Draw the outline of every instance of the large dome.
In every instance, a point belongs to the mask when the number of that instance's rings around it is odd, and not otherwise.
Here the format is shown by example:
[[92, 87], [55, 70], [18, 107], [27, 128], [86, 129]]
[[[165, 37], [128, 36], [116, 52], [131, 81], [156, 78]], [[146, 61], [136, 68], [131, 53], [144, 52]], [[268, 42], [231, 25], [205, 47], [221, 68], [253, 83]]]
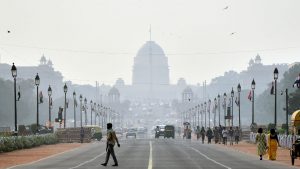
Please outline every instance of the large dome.
[[133, 84], [154, 85], [168, 85], [169, 83], [169, 75], [168, 60], [162, 48], [157, 44], [153, 41], [147, 41], [138, 51], [136, 57], [134, 58], [133, 75]]

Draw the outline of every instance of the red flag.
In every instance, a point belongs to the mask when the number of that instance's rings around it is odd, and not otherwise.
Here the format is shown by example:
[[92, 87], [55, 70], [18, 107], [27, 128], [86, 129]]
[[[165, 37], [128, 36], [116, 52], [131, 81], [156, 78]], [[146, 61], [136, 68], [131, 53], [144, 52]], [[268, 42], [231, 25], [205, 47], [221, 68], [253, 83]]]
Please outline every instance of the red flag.
[[251, 102], [252, 98], [252, 94], [251, 89], [248, 95], [248, 98]]

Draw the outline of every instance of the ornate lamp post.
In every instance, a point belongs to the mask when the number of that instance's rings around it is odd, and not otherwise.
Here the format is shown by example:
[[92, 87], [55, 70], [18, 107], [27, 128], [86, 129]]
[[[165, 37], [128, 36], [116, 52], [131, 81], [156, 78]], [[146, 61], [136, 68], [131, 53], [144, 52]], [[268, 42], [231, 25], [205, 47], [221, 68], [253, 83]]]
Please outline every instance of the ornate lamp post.
[[73, 95], [74, 105], [74, 128], [76, 128], [76, 104], [77, 106], [76, 99], [76, 93], [77, 92], [73, 91]]
[[226, 112], [227, 104], [226, 106], [227, 94], [225, 93], [223, 94], [224, 102], [224, 108], [223, 106], [224, 110], [224, 125], [226, 128]]
[[252, 94], [252, 126], [254, 123], [254, 94], [255, 84], [256, 86], [254, 79], [253, 80], [251, 84]]
[[277, 83], [278, 75], [279, 73], [277, 68], [275, 68], [274, 73], [274, 77], [275, 83], [274, 87], [275, 95], [275, 114], [274, 123], [276, 129], [277, 126]]
[[218, 96], [218, 111], [219, 121], [218, 119], [219, 123], [219, 127], [221, 125], [220, 120], [220, 95], [218, 94], [217, 98]]
[[233, 102], [234, 94], [233, 88], [232, 87], [231, 96], [231, 104], [232, 102], [231, 109], [231, 125], [233, 128], [233, 118], [234, 120], [233, 115], [233, 104], [234, 100]]
[[238, 102], [239, 116], [239, 129], [241, 129], [241, 123], [240, 110], [240, 99], [241, 87], [240, 82], [237, 87], [238, 95]]
[[210, 114], [210, 110], [211, 104], [211, 100], [209, 98], [208, 105], [208, 111], [209, 115], [208, 119], [209, 129], [210, 127], [210, 119], [211, 121]]
[[91, 99], [90, 103], [91, 113], [91, 119], [90, 123], [92, 126], [92, 117], [93, 105], [93, 101]]
[[206, 112], [207, 104], [208, 103], [204, 102], [204, 109], [205, 123], [205, 129], [207, 127], [206, 122]]
[[68, 88], [66, 84], [66, 82], [63, 88], [65, 95], [64, 109], [64, 128], [66, 128], [66, 119], [67, 121], [66, 114], [66, 95]]
[[213, 111], [214, 115], [214, 127], [216, 127], [216, 112], [217, 104], [217, 100], [218, 99], [214, 98], [214, 113]]
[[35, 84], [37, 87], [37, 120], [36, 129], [36, 133], [39, 133], [39, 106], [38, 93], [38, 89], [40, 82], [40, 78], [38, 74], [38, 72], [35, 78]]
[[49, 103], [49, 128], [52, 127], [51, 122], [51, 101], [52, 103], [51, 99], [52, 91], [50, 84], [48, 88]]
[[85, 97], [84, 101], [84, 105], [85, 117], [85, 125], [87, 125], [87, 110], [86, 112], [87, 104], [87, 99]]
[[80, 93], [80, 98], [79, 96], [80, 102], [80, 127], [82, 127], [82, 100], [83, 98], [81, 94]]
[[17, 105], [16, 90], [16, 84], [17, 70], [16, 65], [15, 67], [14, 62], [11, 69], [12, 76], [14, 80], [14, 107], [15, 123], [15, 128], [14, 133], [16, 136], [18, 131], [17, 124]]

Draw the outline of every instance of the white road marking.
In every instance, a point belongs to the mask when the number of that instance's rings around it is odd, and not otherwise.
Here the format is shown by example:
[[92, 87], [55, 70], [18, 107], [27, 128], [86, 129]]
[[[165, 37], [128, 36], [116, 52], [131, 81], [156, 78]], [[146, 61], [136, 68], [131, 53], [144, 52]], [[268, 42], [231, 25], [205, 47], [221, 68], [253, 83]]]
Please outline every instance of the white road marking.
[[202, 156], [211, 161], [214, 162], [214, 163], [219, 165], [227, 169], [231, 169], [231, 167], [229, 167], [214, 160], [210, 158], [204, 154], [202, 153], [198, 150], [192, 147], [189, 147], [192, 149]]
[[82, 147], [81, 145], [80, 147], [78, 147], [74, 149], [68, 150], [60, 153], [54, 154], [50, 156], [37, 160], [29, 163], [17, 165], [7, 168], [8, 169], [12, 169], [17, 167], [31, 165], [44, 160], [49, 159], [56, 156], [66, 153], [74, 151]]
[[149, 161], [148, 165], [148, 169], [152, 169], [152, 142], [151, 141], [149, 142], [150, 148]]
[[100, 157], [106, 153], [107, 152], [104, 152], [100, 154], [95, 157], [94, 158], [79, 164], [80, 165], [78, 165], [74, 167], [68, 168], [70, 169], [74, 169], [84, 165], [91, 162], [95, 160], [99, 157]]

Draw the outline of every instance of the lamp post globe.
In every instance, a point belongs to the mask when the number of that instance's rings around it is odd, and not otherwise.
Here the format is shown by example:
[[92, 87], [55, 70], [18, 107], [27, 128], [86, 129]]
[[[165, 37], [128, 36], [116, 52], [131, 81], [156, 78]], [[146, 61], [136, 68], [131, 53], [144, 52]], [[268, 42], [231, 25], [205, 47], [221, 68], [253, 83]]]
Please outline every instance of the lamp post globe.
[[255, 84], [256, 86], [255, 80], [253, 78], [251, 85], [251, 89], [255, 89]]
[[35, 84], [37, 87], [37, 117], [36, 121], [37, 119], [36, 126], [36, 133], [39, 133], [39, 107], [38, 92], [38, 88], [40, 84], [40, 78], [38, 74], [38, 72], [35, 77]]
[[52, 93], [52, 89], [50, 85], [49, 84], [48, 91], [48, 96], [50, 96], [51, 98]]
[[14, 115], [15, 121], [14, 120], [15, 124], [15, 128], [14, 133], [16, 136], [18, 131], [17, 124], [17, 105], [16, 90], [16, 84], [17, 70], [16, 65], [15, 67], [14, 62], [11, 68], [12, 78], [13, 76], [14, 82], [14, 111], [15, 117]]
[[277, 80], [278, 79], [278, 75], [279, 73], [277, 68], [275, 68], [273, 73], [274, 75], [274, 80]]

